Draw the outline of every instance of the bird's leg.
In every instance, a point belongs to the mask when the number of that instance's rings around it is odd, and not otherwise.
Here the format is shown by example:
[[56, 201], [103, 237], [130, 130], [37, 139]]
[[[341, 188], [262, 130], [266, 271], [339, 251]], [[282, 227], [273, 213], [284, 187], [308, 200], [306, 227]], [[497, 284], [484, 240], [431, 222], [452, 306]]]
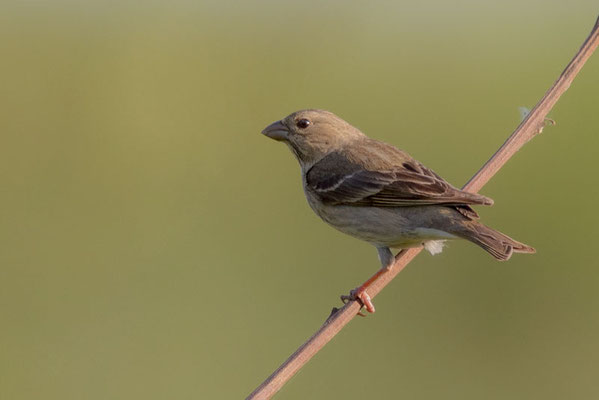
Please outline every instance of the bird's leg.
[[383, 269], [389, 270], [392, 266], [395, 260], [395, 258], [389, 247], [377, 247], [378, 256], [381, 263], [382, 270]]
[[354, 300], [359, 300], [369, 313], [375, 313], [375, 308], [366, 290], [370, 285], [382, 275], [388, 272], [391, 268], [394, 262], [394, 255], [388, 247], [377, 247], [378, 254], [381, 264], [381, 268], [376, 273], [360, 286], [357, 288], [352, 290], [349, 295], [342, 295], [341, 300], [345, 303]]

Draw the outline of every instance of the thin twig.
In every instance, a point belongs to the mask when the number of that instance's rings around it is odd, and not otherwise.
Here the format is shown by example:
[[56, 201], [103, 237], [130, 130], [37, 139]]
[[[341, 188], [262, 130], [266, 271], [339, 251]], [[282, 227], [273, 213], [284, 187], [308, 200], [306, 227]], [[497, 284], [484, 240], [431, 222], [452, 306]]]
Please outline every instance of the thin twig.
[[[545, 125], [546, 116], [560, 97], [569, 87], [573, 80], [599, 43], [599, 17], [591, 32], [580, 49], [553, 85], [544, 96], [501, 147], [491, 158], [467, 183], [463, 188], [471, 192], [478, 192], [513, 155], [527, 142], [540, 133]], [[350, 321], [355, 317], [360, 310], [361, 306], [357, 301], [351, 301], [339, 310], [335, 310], [315, 334], [311, 337], [301, 346], [269, 377], [253, 392], [245, 400], [269, 399], [304, 365]], [[389, 272], [382, 275], [369, 286], [368, 293], [372, 299], [398, 274], [402, 271], [413, 258], [418, 255], [422, 248], [414, 248], [402, 251], [396, 256], [394, 264]]]

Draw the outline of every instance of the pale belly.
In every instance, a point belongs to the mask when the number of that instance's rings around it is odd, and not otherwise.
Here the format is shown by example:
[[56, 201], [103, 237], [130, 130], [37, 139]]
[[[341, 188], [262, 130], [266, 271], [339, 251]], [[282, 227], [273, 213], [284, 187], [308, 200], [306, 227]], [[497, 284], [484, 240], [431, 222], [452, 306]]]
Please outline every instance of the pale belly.
[[430, 240], [443, 240], [456, 238], [457, 237], [439, 228], [443, 226], [443, 222], [449, 215], [445, 216], [447, 208], [439, 206], [391, 207], [369, 207], [335, 206], [320, 205], [307, 195], [308, 201], [312, 209], [326, 222], [338, 230], [349, 235], [368, 242], [378, 247], [383, 246], [394, 248], [402, 248], [417, 247]]

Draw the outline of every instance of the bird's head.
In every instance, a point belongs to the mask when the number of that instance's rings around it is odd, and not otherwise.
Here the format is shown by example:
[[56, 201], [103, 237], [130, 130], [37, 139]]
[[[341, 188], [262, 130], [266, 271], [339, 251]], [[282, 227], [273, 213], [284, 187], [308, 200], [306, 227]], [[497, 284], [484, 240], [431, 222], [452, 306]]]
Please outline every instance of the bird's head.
[[275, 140], [285, 142], [290, 148], [302, 165], [311, 164], [333, 151], [342, 149], [347, 144], [354, 140], [365, 136], [362, 132], [334, 114], [325, 110], [309, 109], [295, 112], [282, 119], [271, 124], [262, 131], [263, 134]]

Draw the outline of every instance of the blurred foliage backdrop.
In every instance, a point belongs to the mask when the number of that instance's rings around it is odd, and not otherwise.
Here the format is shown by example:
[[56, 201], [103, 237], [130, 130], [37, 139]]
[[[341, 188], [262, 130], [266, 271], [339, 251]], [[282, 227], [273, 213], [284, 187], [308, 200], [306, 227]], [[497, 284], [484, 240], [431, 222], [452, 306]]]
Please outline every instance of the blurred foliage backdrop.
[[[322, 224], [304, 202], [297, 163], [285, 147], [260, 135], [262, 127], [298, 109], [310, 107], [330, 109], [374, 137], [402, 147], [456, 185], [462, 185], [502, 143], [519, 122], [518, 106], [534, 106], [587, 36], [598, 12], [596, 0], [548, 1], [365, 2], [361, 1], [300, 2], [158, 1], [54, 1], [42, 2], [4, 1], [0, 7], [0, 177], [0, 399], [243, 399], [318, 327], [342, 295], [379, 268], [375, 250]], [[550, 116], [558, 122], [521, 150], [482, 192], [495, 199], [495, 207], [480, 210], [485, 222], [539, 249], [535, 256], [517, 256], [502, 265], [474, 245], [453, 242], [440, 256], [421, 255], [376, 300], [377, 314], [353, 322], [278, 394], [280, 399], [437, 399], [586, 399], [599, 397], [599, 264], [595, 247], [599, 235], [597, 159], [599, 115], [599, 54], [595, 54]]]

